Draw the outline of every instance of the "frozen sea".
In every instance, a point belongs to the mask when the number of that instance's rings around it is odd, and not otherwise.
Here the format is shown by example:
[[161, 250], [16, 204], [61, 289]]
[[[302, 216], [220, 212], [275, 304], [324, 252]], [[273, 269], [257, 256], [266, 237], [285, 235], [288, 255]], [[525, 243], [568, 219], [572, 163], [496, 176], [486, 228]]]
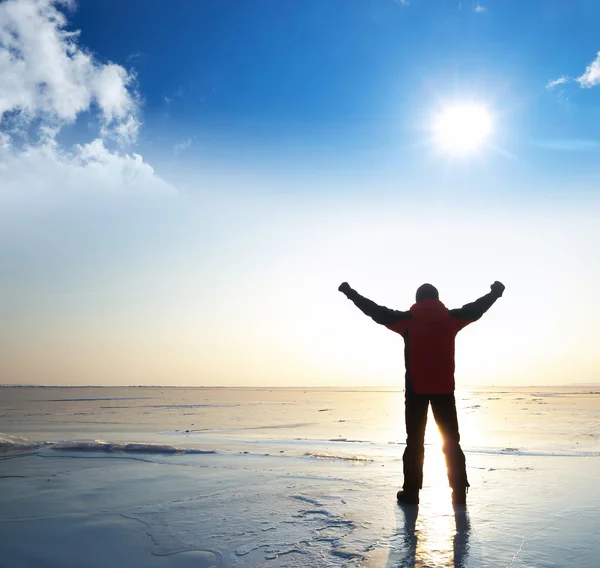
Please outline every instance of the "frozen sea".
[[466, 507], [452, 508], [439, 437], [431, 416], [427, 431], [424, 487], [420, 507], [399, 507], [394, 497], [402, 482], [402, 453], [404, 449], [403, 391], [390, 389], [78, 388], [0, 388], [0, 567], [118, 567], [145, 568], [274, 567], [482, 567], [529, 568], [560, 567], [600, 568], [600, 389], [554, 387], [463, 389], [457, 391], [460, 429], [471, 486]]

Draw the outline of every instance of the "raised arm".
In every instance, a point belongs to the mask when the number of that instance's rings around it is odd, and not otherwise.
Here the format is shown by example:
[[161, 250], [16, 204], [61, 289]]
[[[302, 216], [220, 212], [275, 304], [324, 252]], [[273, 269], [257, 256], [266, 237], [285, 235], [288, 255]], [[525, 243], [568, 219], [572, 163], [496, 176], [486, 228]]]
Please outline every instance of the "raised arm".
[[473, 302], [465, 305], [461, 308], [450, 310], [449, 314], [453, 317], [465, 320], [470, 323], [476, 321], [482, 317], [483, 315], [503, 293], [506, 287], [500, 282], [496, 281], [491, 286], [491, 291], [487, 294]]
[[393, 310], [383, 306], [380, 306], [374, 302], [362, 296], [355, 290], [351, 288], [346, 281], [339, 286], [338, 290], [344, 294], [366, 315], [372, 318], [376, 323], [387, 326], [390, 326], [400, 321], [410, 318], [410, 312], [404, 312]]

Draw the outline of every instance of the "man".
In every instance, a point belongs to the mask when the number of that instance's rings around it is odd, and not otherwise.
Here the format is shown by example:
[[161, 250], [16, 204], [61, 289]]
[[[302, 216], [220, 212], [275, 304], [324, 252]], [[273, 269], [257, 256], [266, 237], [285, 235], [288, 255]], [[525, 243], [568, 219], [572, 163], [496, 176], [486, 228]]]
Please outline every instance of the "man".
[[461, 448], [454, 394], [455, 385], [454, 374], [455, 366], [454, 355], [456, 334], [464, 327], [480, 318], [504, 292], [505, 286], [496, 280], [491, 286], [491, 292], [477, 300], [458, 309], [448, 310], [440, 300], [438, 291], [432, 284], [424, 284], [416, 291], [416, 303], [407, 311], [397, 311], [378, 305], [352, 289], [346, 281], [338, 287], [360, 310], [376, 322], [401, 335], [405, 342], [405, 361], [406, 373], [405, 396], [405, 415], [407, 438], [403, 459], [404, 482], [402, 491], [397, 492], [398, 502], [406, 504], [418, 504], [423, 475], [424, 441], [429, 403], [441, 434], [449, 482], [452, 489], [453, 504], [462, 505], [466, 503], [466, 495], [469, 485], [466, 472], [465, 457]]

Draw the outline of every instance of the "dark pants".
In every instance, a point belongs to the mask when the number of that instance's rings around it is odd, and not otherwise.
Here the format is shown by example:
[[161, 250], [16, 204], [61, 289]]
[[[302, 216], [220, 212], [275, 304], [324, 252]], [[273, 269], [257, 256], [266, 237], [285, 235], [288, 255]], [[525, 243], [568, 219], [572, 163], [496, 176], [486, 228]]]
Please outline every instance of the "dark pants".
[[407, 436], [406, 447], [403, 457], [404, 481], [403, 490], [408, 491], [417, 491], [422, 488], [424, 453], [424, 439], [426, 427], [429, 403], [431, 404], [434, 417], [442, 438], [449, 483], [454, 490], [469, 487], [466, 472], [465, 456], [460, 446], [460, 439], [454, 394], [426, 395], [407, 392], [405, 400], [405, 416]]

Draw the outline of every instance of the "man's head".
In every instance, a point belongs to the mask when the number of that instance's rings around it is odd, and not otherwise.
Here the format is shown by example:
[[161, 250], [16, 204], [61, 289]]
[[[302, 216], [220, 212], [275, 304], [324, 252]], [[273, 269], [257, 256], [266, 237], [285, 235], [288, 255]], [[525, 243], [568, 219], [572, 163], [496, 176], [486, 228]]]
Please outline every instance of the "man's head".
[[418, 288], [416, 294], [416, 301], [418, 302], [422, 300], [431, 299], [439, 300], [439, 294], [437, 289], [431, 284], [425, 283]]

